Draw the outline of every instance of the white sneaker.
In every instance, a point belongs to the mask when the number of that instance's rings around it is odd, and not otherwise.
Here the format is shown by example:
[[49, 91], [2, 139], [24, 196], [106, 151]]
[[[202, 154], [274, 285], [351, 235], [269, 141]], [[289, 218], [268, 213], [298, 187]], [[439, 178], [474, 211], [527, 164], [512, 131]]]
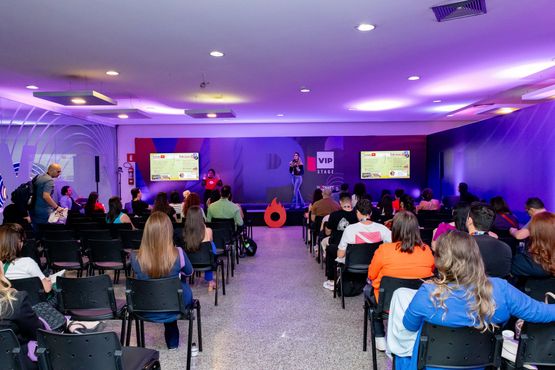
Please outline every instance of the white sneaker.
[[334, 290], [334, 284], [333, 280], [328, 280], [324, 282], [323, 285], [324, 288], [332, 291]]
[[378, 351], [385, 352], [386, 350], [386, 342], [385, 337], [376, 337], [376, 348]]

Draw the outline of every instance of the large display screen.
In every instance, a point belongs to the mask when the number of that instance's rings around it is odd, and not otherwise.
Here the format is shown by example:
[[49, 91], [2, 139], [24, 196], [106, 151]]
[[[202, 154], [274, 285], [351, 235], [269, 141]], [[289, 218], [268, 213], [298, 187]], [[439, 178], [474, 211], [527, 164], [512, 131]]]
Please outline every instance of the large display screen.
[[150, 153], [150, 181], [190, 181], [199, 180], [199, 153]]
[[410, 150], [405, 150], [403, 151], [360, 151], [360, 175], [361, 179], [406, 179], [410, 178]]

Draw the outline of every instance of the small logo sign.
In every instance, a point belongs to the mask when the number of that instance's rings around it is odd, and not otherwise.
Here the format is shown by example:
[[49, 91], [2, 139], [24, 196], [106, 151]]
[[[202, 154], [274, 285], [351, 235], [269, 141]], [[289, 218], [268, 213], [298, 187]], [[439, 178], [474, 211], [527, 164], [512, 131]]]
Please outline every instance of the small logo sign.
[[334, 151], [324, 151], [322, 152], [317, 152], [316, 162], [318, 174], [334, 174]]

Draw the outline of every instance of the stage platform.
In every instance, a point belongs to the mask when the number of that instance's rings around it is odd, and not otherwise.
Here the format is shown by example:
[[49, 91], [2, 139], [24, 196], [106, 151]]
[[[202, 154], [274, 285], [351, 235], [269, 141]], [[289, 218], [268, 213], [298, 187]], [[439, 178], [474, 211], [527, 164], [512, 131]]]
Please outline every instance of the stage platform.
[[[245, 219], [252, 223], [253, 226], [265, 226], [266, 224], [264, 220], [264, 214], [269, 204], [267, 203], [241, 203], [241, 206], [245, 215]], [[304, 218], [304, 214], [307, 210], [306, 207], [298, 209], [292, 209], [289, 204], [286, 203], [281, 205], [283, 205], [286, 211], [287, 216], [285, 226], [301, 226]]]

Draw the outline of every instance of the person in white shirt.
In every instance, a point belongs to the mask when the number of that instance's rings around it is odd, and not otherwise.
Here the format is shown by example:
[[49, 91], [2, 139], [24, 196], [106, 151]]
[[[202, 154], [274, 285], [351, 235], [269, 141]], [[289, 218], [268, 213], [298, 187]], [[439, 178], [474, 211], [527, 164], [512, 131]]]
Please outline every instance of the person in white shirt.
[[347, 226], [344, 231], [338, 247], [337, 262], [344, 263], [346, 252], [347, 244], [375, 243], [378, 242], [390, 243], [392, 239], [391, 231], [388, 228], [381, 224], [371, 221], [372, 205], [368, 199], [360, 199], [357, 203], [355, 208], [356, 208], [357, 217], [360, 222]]
[[18, 224], [5, 224], [0, 227], [0, 259], [4, 265], [4, 274], [7, 279], [12, 280], [33, 277], [38, 277], [42, 282], [44, 290], [48, 294], [52, 289], [52, 283], [50, 279], [44, 275], [40, 268], [32, 258], [26, 257], [19, 257], [25, 238], [25, 233], [23, 228]]

